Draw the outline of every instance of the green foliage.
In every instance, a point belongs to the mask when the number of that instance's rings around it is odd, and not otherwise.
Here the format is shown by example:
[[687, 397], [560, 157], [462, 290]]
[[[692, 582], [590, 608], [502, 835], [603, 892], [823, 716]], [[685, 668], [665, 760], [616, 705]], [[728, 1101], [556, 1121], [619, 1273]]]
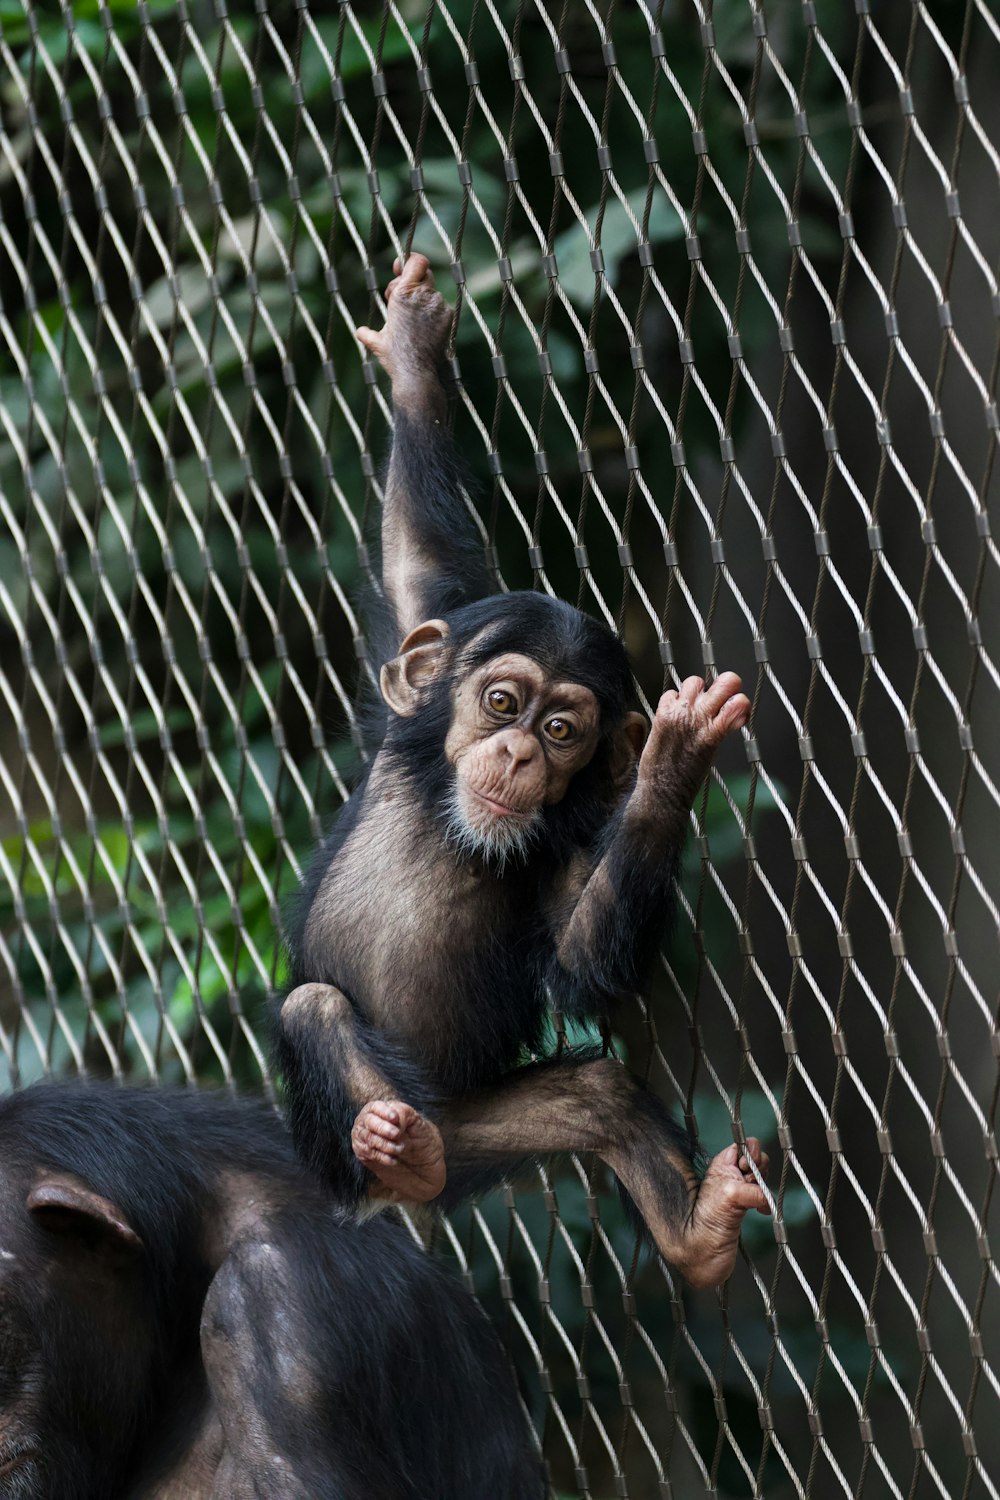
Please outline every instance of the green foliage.
[[[34, 314], [5, 260], [0, 291], [31, 365], [31, 394], [8, 344], [0, 351], [0, 393], [10, 442], [0, 439], [0, 481], [11, 531], [0, 544], [0, 632], [23, 619], [34, 669], [57, 685], [67, 659], [79, 688], [59, 698], [71, 748], [97, 800], [96, 828], [70, 808], [58, 835], [40, 824], [7, 842], [11, 878], [2, 913], [17, 926], [15, 884], [23, 871], [25, 914], [39, 951], [21, 934], [10, 957], [27, 1004], [47, 1013], [53, 985], [89, 1060], [96, 1054], [80, 977], [89, 976], [97, 1018], [119, 1031], [124, 1008], [145, 1036], [171, 1014], [182, 1039], [263, 983], [248, 958], [219, 868], [237, 872], [243, 931], [269, 972], [277, 972], [273, 913], [247, 860], [252, 853], [283, 893], [294, 882], [286, 854], [308, 846], [315, 825], [271, 736], [275, 712], [285, 721], [278, 737], [329, 815], [338, 800], [284, 661], [310, 694], [317, 674], [309, 620], [294, 602], [301, 593], [331, 632], [338, 670], [350, 676], [350, 632], [328, 601], [327, 570], [349, 591], [359, 578], [354, 534], [340, 514], [329, 476], [358, 513], [370, 503], [353, 430], [340, 418], [306, 320], [323, 333], [331, 372], [348, 407], [361, 415], [367, 398], [356, 347], [330, 300], [318, 246], [331, 254], [339, 293], [359, 321], [370, 314], [351, 219], [363, 238], [372, 222], [371, 184], [353, 132], [377, 145], [380, 206], [448, 271], [438, 232], [415, 198], [401, 141], [377, 114], [370, 82], [374, 57], [406, 136], [418, 134], [422, 96], [414, 84], [414, 52], [425, 20], [422, 4], [402, 7], [408, 30], [374, 10], [353, 27], [344, 12], [303, 19], [290, 0], [261, 17], [196, 10], [197, 48], [169, 0], [74, 3], [72, 35], [56, 3], [39, 5], [34, 39], [20, 4], [0, 0], [0, 27], [31, 95], [38, 131], [60, 142], [66, 108], [101, 169], [102, 195], [122, 239], [109, 236], [86, 174], [69, 171], [65, 185], [82, 239], [67, 235], [58, 196], [37, 181], [38, 232], [64, 250], [57, 269], [33, 254]], [[505, 246], [529, 325], [546, 325], [551, 286], [504, 165], [509, 91], [506, 42], [491, 18], [462, 1], [450, 13], [468, 39], [501, 140], [483, 109], [471, 111], [462, 55], [440, 12], [428, 39], [435, 100], [461, 136], [476, 198], [469, 203], [450, 144], [432, 122], [424, 138], [421, 173], [437, 222], [460, 241], [466, 285], [495, 328], [504, 296], [493, 234], [507, 220]], [[689, 274], [679, 215], [648, 167], [630, 111], [610, 111], [607, 141], [624, 202], [595, 165], [594, 138], [571, 103], [562, 140], [566, 185], [601, 244], [605, 273], [627, 313], [635, 315], [642, 276], [635, 223], [652, 247], [658, 280], [676, 306], [683, 306]], [[609, 357], [601, 374], [618, 409], [629, 411], [634, 378], [617, 315], [598, 288], [587, 236], [553, 178], [531, 111], [521, 109], [512, 140], [520, 191], [551, 230], [561, 285]], [[651, 122], [664, 172], [684, 204], [694, 185], [688, 121], [671, 88], [660, 88]], [[619, 74], [642, 110], [652, 101], [648, 28], [638, 9], [615, 16]], [[577, 335], [557, 306], [545, 336], [553, 371], [570, 409], [583, 410], [588, 386]], [[561, 89], [539, 17], [525, 10], [518, 39], [532, 96], [554, 119]], [[703, 193], [697, 226], [707, 264], [725, 293], [738, 269], [720, 199]], [[663, 23], [672, 69], [690, 98], [697, 97], [704, 54], [691, 17], [668, 12]], [[604, 88], [598, 31], [574, 24], [568, 40], [581, 102], [600, 119]], [[479, 326], [467, 310], [457, 331], [466, 387], [487, 416], [497, 391]], [[714, 165], [736, 198], [746, 161], [730, 104], [705, 118]], [[539, 376], [530, 328], [507, 312], [501, 343], [511, 384], [530, 404]], [[716, 5], [713, 23], [738, 80], [753, 59], [744, 6]], [[529, 515], [538, 481], [519, 432], [500, 426], [506, 472]], [[138, 170], [149, 220], [141, 220], [122, 156], [110, 144], [83, 51], [97, 70], [123, 145]], [[737, 846], [738, 826], [713, 789], [705, 817], [714, 858], [724, 861]], [[710, 381], [729, 366], [724, 326], [716, 319], [699, 328], [699, 367]], [[578, 473], [567, 426], [549, 424], [546, 440], [553, 475]], [[79, 698], [90, 699], [108, 775], [87, 770]], [[638, 410], [637, 443], [649, 428], [649, 481], [657, 484], [663, 443], [649, 403]], [[7, 132], [31, 145], [20, 88], [6, 92]], [[22, 224], [21, 183], [9, 174], [0, 190], [4, 223]], [[320, 133], [303, 130], [281, 50], [298, 67], [302, 99]], [[299, 425], [283, 379], [290, 364], [316, 427]], [[319, 700], [330, 740], [348, 742], [342, 708]], [[775, 204], [758, 207], [754, 236], [785, 233]], [[114, 781], [137, 799], [130, 848]], [[799, 147], [779, 131], [768, 144], [777, 170]], [[265, 410], [292, 453], [292, 498]], [[748, 355], [765, 330], [749, 300], [743, 336]], [[141, 70], [149, 121], [137, 105], [123, 53]], [[120, 353], [115, 329], [133, 345], [142, 397]], [[781, 99], [758, 100], [759, 126], [782, 119]], [[392, 250], [379, 230], [370, 244], [382, 277]], [[595, 549], [594, 569], [613, 593], [615, 564]], [[35, 864], [52, 872], [60, 929]], [[284, 827], [279, 839], [258, 778], [275, 798]], [[336, 122], [334, 71], [352, 122]], [[625, 504], [621, 480], [604, 483], [611, 505]], [[95, 367], [122, 426], [97, 398]], [[179, 691], [169, 662], [179, 662], [191, 692]], [[314, 515], [325, 536], [320, 547], [304, 516]], [[221, 220], [209, 178], [214, 177], [227, 212]], [[43, 596], [59, 601], [55, 618], [38, 607]], [[596, 445], [620, 440], [602, 429], [589, 435]], [[174, 60], [178, 93], [158, 58]], [[203, 727], [193, 733], [191, 699], [197, 700]], [[159, 784], [161, 809], [151, 806], [147, 788]], [[288, 656], [276, 657], [275, 619]], [[693, 415], [688, 448], [702, 438]]]
[[[50, 807], [25, 773], [26, 826], [4, 825], [0, 906], [9, 994], [0, 1014], [9, 1049], [0, 1084], [74, 1066], [109, 1067], [103, 1033], [127, 1072], [181, 1078], [178, 1042], [200, 1078], [260, 1082], [235, 1012], [254, 1022], [281, 973], [278, 909], [354, 758], [345, 715], [315, 653], [314, 621], [339, 675], [353, 682], [351, 627], [331, 598], [331, 578], [348, 592], [361, 580], [353, 530], [338, 506], [342, 494], [359, 521], [374, 501], [346, 407], [378, 452], [385, 434], [322, 266], [329, 255], [338, 296], [358, 323], [374, 315], [352, 224], [384, 282], [395, 248], [373, 208], [372, 185], [352, 128], [337, 111], [331, 63], [359, 140], [375, 150], [380, 210], [432, 258], [447, 289], [450, 255], [411, 186], [409, 158], [374, 101], [372, 56], [404, 134], [418, 138], [424, 102], [413, 68], [426, 6], [402, 0], [404, 28], [365, 7], [358, 36], [346, 16], [275, 0], [263, 12], [190, 4], [196, 51], [173, 0], [72, 0], [73, 34], [56, 0], [34, 5], [35, 37], [20, 0], [0, 0], [0, 30], [18, 68], [3, 88], [4, 126], [33, 197], [30, 234], [20, 176], [8, 169], [0, 183], [0, 217], [29, 265], [34, 308], [9, 257], [0, 263], [0, 298], [15, 337], [0, 344], [0, 484], [6, 532], [0, 543], [0, 660], [59, 805]], [[438, 9], [428, 39], [435, 98], [470, 164], [476, 203], [468, 201], [446, 133], [429, 117], [420, 168], [435, 218], [460, 247], [466, 286], [498, 339], [511, 386], [533, 415], [542, 400], [535, 332], [540, 330], [566, 407], [579, 418], [591, 390], [577, 329], [552, 294], [523, 195], [551, 240], [563, 288], [600, 356], [601, 381], [620, 412], [632, 409], [636, 375], [617, 309], [595, 278], [589, 240], [556, 182], [531, 110], [513, 113], [507, 45], [488, 8], [457, 0], [448, 8], [478, 67], [485, 105], [472, 108], [462, 55]], [[606, 278], [643, 343], [656, 390], [675, 409], [680, 369], [674, 332], [657, 297], [644, 302], [638, 238], [649, 242], [659, 287], [682, 312], [692, 283], [682, 221], [642, 152], [647, 127], [679, 203], [694, 204], [697, 167], [688, 115], [662, 78], [655, 93], [648, 25], [640, 7], [615, 8], [616, 65], [648, 127], [622, 106], [608, 111], [607, 145], [624, 205], [597, 164], [593, 132], [571, 99], [560, 144], [567, 188], [600, 241]], [[707, 272], [731, 307], [742, 275], [727, 205], [703, 183], [694, 222]], [[703, 121], [714, 169], [733, 203], [741, 202], [748, 165], [739, 112], [717, 87]], [[534, 7], [524, 7], [517, 41], [529, 89], [551, 127], [565, 102], [548, 32]], [[755, 117], [775, 176], [791, 183], [801, 150], [784, 96], [769, 73], [756, 96]], [[690, 101], [700, 98], [705, 59], [694, 10], [671, 6], [661, 20], [671, 71]], [[570, 8], [568, 43], [579, 98], [600, 121], [607, 80], [599, 30]], [[498, 389], [481, 328], [466, 306], [456, 336], [465, 387], [489, 430]], [[817, 146], [837, 171], [850, 136], [831, 71], [814, 69], [807, 90]], [[747, 5], [721, 0], [711, 10], [719, 49], [738, 88], [750, 90], [755, 48]], [[533, 515], [540, 488], [529, 443], [505, 406], [498, 430], [505, 475], [524, 514]], [[659, 416], [645, 399], [634, 417], [645, 479], [666, 510], [675, 479]], [[731, 369], [726, 326], [697, 289], [698, 371], [711, 389], [725, 391]], [[600, 410], [585, 437], [608, 471], [601, 480], [612, 511], [624, 515], [628, 482], [619, 430]], [[552, 1305], [576, 1344], [587, 1323], [576, 1264], [560, 1251], [551, 1268]], [[544, 434], [552, 481], [571, 507], [581, 481], [570, 427], [550, 420]], [[742, 833], [724, 796], [712, 786], [703, 824], [717, 866], [738, 857]], [[757, 194], [751, 227], [758, 256], [788, 258], [786, 217], [776, 197]], [[806, 164], [799, 207], [803, 237], [815, 255], [840, 253]], [[748, 360], [775, 334], [771, 313], [746, 277], [738, 326]], [[540, 523], [553, 580], [573, 594], [579, 577], [548, 500]], [[23, 89], [63, 171], [76, 232], [70, 234], [54, 181], [34, 151]], [[588, 1198], [576, 1177], [558, 1180], [559, 1211], [578, 1245], [591, 1234]], [[615, 597], [621, 576], [614, 548], [591, 515], [587, 534], [596, 578]], [[733, 926], [709, 892], [701, 921], [715, 962], [733, 962]], [[602, 1196], [601, 1224], [626, 1267], [634, 1237], [614, 1196]], [[715, 425], [695, 403], [683, 434], [689, 453], [718, 452]], [[503, 506], [497, 537], [509, 577], [524, 578], [524, 547]], [[725, 1104], [701, 1094], [694, 1102], [706, 1137], [730, 1138]], [[143, 213], [84, 61], [92, 64], [142, 189]], [[545, 1245], [550, 1221], [542, 1198], [527, 1196], [520, 1209], [535, 1244]], [[775, 14], [791, 73], [805, 47], [806, 27]], [[67, 142], [68, 111], [100, 168], [100, 193]], [[527, 323], [510, 311], [496, 254], [500, 233]], [[651, 1335], [667, 1347], [673, 1328], [662, 1296], [643, 1313]], [[505, 1306], [480, 1244], [474, 1270], [486, 1301]], [[621, 1307], [609, 1261], [597, 1257], [601, 1307]], [[483, 444], [459, 419], [460, 442], [484, 478]], [[502, 1244], [509, 1227], [499, 1199], [482, 1210]], [[755, 1370], [767, 1356], [759, 1331], [740, 1329]], [[816, 0], [828, 36], [842, 23], [835, 0]], [[786, 1223], [812, 1211], [807, 1195], [785, 1195]], [[595, 1364], [594, 1388], [615, 1396], [614, 1373]], [[534, 1269], [514, 1266], [515, 1291], [529, 1297]], [[559, 1369], [558, 1399], [573, 1402], [573, 1373]], [[730, 795], [745, 810], [750, 779], [733, 777]], [[754, 1119], [762, 1101], [744, 1090], [743, 1119]], [[693, 1361], [680, 1372], [708, 1402]], [[141, 79], [143, 109], [117, 47]], [[325, 753], [314, 744], [311, 711], [328, 741]], [[297, 93], [317, 126], [303, 129]], [[176, 93], [158, 50], [177, 68]], [[294, 89], [280, 47], [299, 70]], [[758, 784], [756, 816], [769, 805]]]

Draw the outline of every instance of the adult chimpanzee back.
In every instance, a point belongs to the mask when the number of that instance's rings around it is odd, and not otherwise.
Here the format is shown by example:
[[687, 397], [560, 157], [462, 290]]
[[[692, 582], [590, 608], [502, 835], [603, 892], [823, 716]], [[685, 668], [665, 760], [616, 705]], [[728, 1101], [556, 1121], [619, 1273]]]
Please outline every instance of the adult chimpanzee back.
[[542, 1469], [501, 1348], [475, 1303], [386, 1216], [354, 1223], [295, 1161], [288, 1138], [269, 1107], [208, 1094], [79, 1084], [38, 1086], [0, 1101], [0, 1496], [5, 1500], [443, 1500], [541, 1500]]
[[557, 1151], [593, 1150], [613, 1168], [664, 1255], [696, 1284], [717, 1284], [732, 1270], [743, 1214], [768, 1205], [754, 1174], [767, 1164], [756, 1140], [718, 1153], [698, 1180], [694, 1145], [652, 1094], [613, 1060], [579, 1053], [523, 1065], [540, 1048], [547, 993], [564, 1013], [606, 1021], [617, 998], [638, 986], [663, 925], [692, 801], [721, 739], [745, 722], [750, 706], [734, 673], [724, 673], [708, 686], [694, 676], [661, 697], [651, 730], [635, 710], [627, 658], [615, 635], [568, 605], [539, 594], [491, 594], [471, 522], [461, 500], [438, 369], [452, 321], [422, 256], [413, 255], [389, 288], [387, 326], [358, 334], [390, 375], [396, 423], [382, 522], [382, 603], [372, 636], [387, 643], [380, 681], [386, 711], [382, 743], [306, 881], [292, 936], [294, 988], [281, 1007], [276, 1041], [296, 1146], [346, 1204], [368, 1197], [447, 1203], [496, 1182], [523, 1162]]

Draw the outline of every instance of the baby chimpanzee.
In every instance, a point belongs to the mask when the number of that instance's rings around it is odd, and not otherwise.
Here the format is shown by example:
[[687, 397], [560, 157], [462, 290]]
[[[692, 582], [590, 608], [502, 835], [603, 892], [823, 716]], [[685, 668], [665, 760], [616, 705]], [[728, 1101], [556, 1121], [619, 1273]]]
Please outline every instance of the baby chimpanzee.
[[616, 1172], [664, 1256], [695, 1285], [717, 1285], [732, 1271], [743, 1214], [768, 1207], [748, 1157], [763, 1171], [768, 1160], [755, 1139], [716, 1154], [699, 1181], [692, 1143], [655, 1097], [613, 1059], [578, 1053], [527, 1064], [542, 1037], [547, 995], [568, 1017], [605, 1019], [616, 999], [639, 986], [664, 922], [693, 798], [722, 739], [745, 723], [750, 708], [736, 675], [726, 672], [708, 686], [694, 676], [661, 697], [650, 733], [634, 705], [631, 675], [623, 648], [613, 633], [562, 602], [537, 593], [494, 594], [462, 499], [438, 371], [451, 329], [451, 312], [435, 289], [426, 258], [415, 253], [388, 288], [384, 330], [359, 329], [359, 338], [390, 375], [396, 422], [382, 525], [383, 609], [371, 639], [385, 642], [380, 687], [388, 713], [380, 748], [306, 880], [292, 937], [293, 989], [281, 1006], [277, 1042], [296, 1147], [344, 1199], [453, 1202], [549, 1152], [593, 1151]]

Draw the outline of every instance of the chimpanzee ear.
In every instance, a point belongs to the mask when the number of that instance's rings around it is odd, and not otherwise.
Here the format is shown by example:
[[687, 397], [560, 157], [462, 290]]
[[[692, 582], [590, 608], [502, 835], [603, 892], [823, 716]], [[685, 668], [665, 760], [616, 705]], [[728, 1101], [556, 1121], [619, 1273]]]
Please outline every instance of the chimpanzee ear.
[[633, 711], [626, 715], [621, 732], [624, 739], [628, 744], [634, 759], [638, 761], [644, 746], [649, 730], [648, 722], [642, 713]]
[[93, 1239], [106, 1238], [120, 1247], [138, 1251], [143, 1249], [142, 1240], [129, 1223], [123, 1211], [110, 1201], [88, 1188], [81, 1180], [70, 1174], [43, 1170], [26, 1198], [26, 1206], [38, 1225], [52, 1234], [81, 1234]]
[[612, 747], [611, 760], [612, 773], [616, 786], [624, 787], [630, 779], [636, 763], [640, 756], [648, 734], [648, 722], [643, 714], [634, 711], [627, 714], [615, 737]]
[[439, 676], [447, 661], [447, 639], [450, 632], [445, 620], [435, 619], [423, 623], [414, 628], [403, 641], [397, 657], [383, 665], [380, 675], [380, 688], [384, 701], [393, 712], [402, 717], [413, 716], [417, 711], [422, 693]]

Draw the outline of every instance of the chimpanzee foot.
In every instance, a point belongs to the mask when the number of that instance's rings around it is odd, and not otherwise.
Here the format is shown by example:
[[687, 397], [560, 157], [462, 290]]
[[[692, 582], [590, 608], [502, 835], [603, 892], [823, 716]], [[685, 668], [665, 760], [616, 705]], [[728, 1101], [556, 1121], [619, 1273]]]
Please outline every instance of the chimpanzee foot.
[[352, 1131], [352, 1144], [355, 1156], [377, 1177], [379, 1185], [373, 1192], [373, 1196], [409, 1203], [426, 1202], [437, 1196], [445, 1185], [447, 1173], [442, 1137], [437, 1127], [409, 1105], [397, 1100], [388, 1101], [375, 1100], [365, 1105], [356, 1118]]
[[673, 1243], [663, 1247], [666, 1258], [676, 1265], [690, 1285], [697, 1288], [717, 1287], [726, 1281], [733, 1271], [743, 1216], [750, 1209], [771, 1213], [766, 1196], [753, 1177], [748, 1158], [752, 1159], [761, 1174], [766, 1174], [768, 1159], [757, 1138], [747, 1138], [745, 1154], [741, 1154], [735, 1144], [718, 1153], [710, 1162], [698, 1192], [679, 1247]]
[[452, 310], [437, 291], [427, 257], [413, 252], [402, 266], [398, 259], [393, 266], [397, 273], [386, 289], [387, 314], [385, 326], [379, 331], [362, 326], [357, 329], [357, 337], [364, 347], [377, 358], [391, 378], [394, 405], [411, 413], [441, 398], [437, 369], [445, 355], [453, 319]]

